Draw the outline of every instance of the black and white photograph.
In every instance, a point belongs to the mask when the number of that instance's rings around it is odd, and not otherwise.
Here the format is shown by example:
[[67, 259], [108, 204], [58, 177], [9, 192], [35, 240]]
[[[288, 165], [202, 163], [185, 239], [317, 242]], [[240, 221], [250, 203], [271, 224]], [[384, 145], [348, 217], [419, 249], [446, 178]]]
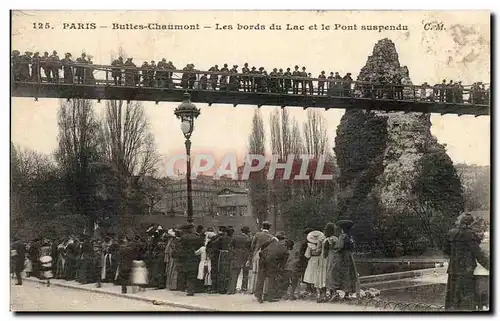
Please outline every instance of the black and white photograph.
[[114, 11], [82, 10], [10, 10], [10, 311], [15, 312], [378, 312], [465, 312], [490, 313], [490, 205], [491, 11], [206, 10]]

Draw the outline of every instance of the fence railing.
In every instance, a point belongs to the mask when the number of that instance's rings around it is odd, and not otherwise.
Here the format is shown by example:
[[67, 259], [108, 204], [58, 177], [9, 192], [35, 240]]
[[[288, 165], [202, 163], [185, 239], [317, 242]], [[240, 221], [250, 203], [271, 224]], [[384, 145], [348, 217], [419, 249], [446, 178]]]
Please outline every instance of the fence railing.
[[15, 84], [27, 83], [72, 85], [77, 86], [114, 86], [137, 88], [175, 89], [238, 92], [256, 92], [262, 94], [310, 96], [310, 95], [321, 96], [381, 100], [427, 102], [432, 103], [490, 105], [490, 90], [471, 85], [457, 86], [437, 86], [372, 82], [337, 79], [300, 77], [296, 76], [268, 75], [249, 73], [236, 73], [216, 71], [183, 70], [159, 68], [145, 68], [130, 66], [115, 66], [74, 63], [66, 64], [59, 62], [51, 62], [47, 65], [39, 62], [32, 64], [22, 72], [19, 63], [12, 65], [12, 76]]

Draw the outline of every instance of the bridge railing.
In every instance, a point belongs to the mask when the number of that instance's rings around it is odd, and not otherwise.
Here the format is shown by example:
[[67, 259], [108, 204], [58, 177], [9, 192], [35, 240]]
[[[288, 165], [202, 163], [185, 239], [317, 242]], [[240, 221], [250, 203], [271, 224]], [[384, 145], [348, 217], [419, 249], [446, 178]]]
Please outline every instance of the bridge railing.
[[311, 95], [350, 98], [381, 100], [414, 101], [434, 103], [490, 105], [490, 90], [468, 85], [458, 86], [398, 84], [337, 79], [301, 77], [295, 76], [268, 75], [214, 71], [184, 70], [160, 68], [85, 64], [77, 63], [65, 64], [58, 61], [43, 64], [39, 62], [30, 66], [32, 71], [31, 75], [19, 72], [19, 65], [12, 67], [14, 84], [33, 82], [40, 84], [53, 83], [71, 85], [117, 86], [151, 88], [163, 88], [194, 90], [213, 90], [233, 92], [257, 92], [262, 94]]

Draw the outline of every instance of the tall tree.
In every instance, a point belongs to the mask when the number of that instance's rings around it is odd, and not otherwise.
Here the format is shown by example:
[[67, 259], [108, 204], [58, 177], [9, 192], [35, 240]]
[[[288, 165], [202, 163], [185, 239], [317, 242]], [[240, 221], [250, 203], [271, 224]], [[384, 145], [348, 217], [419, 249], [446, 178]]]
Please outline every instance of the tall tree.
[[58, 114], [58, 119], [59, 133], [58, 138], [59, 144], [58, 149], [55, 154], [57, 162], [62, 172], [68, 190], [71, 196], [71, 202], [77, 214], [85, 216], [89, 218], [88, 222], [89, 230], [92, 230], [96, 219], [96, 210], [94, 206], [94, 197], [95, 175], [93, 175], [92, 166], [99, 160], [98, 147], [98, 135], [99, 125], [95, 115], [91, 101], [82, 99], [75, 99], [68, 102], [61, 102], [60, 108]]
[[315, 168], [311, 174], [311, 178], [305, 188], [305, 192], [310, 195], [328, 193], [329, 195], [333, 195], [334, 181], [314, 181], [315, 170], [318, 165], [319, 158], [323, 156], [325, 161], [324, 168], [325, 174], [331, 174], [335, 166], [335, 162], [329, 148], [329, 142], [327, 132], [327, 123], [323, 113], [317, 110], [313, 110], [309, 109], [307, 113], [307, 120], [303, 125], [304, 146], [305, 152], [313, 157], [312, 164]]
[[[160, 160], [160, 156], [157, 152], [153, 135], [150, 131], [149, 123], [143, 107], [139, 102], [132, 102], [114, 101], [107, 101], [104, 116], [101, 123], [100, 138], [100, 149], [104, 159], [110, 163], [115, 169], [119, 175], [122, 193], [121, 197], [125, 200], [134, 202], [134, 195], [139, 197], [135, 191], [138, 187], [139, 178], [146, 176], [154, 176], [157, 172], [157, 166]], [[126, 204], [121, 204], [121, 211], [127, 211]], [[134, 211], [141, 211], [141, 208], [135, 208]]]
[[[268, 213], [268, 188], [265, 171], [252, 172], [249, 178], [249, 194], [254, 216], [258, 221], [260, 223], [267, 219]], [[249, 140], [249, 153], [253, 155], [258, 155], [265, 156], [265, 137], [263, 121], [261, 113], [259, 109], [256, 109], [253, 116], [252, 123], [252, 131]]]

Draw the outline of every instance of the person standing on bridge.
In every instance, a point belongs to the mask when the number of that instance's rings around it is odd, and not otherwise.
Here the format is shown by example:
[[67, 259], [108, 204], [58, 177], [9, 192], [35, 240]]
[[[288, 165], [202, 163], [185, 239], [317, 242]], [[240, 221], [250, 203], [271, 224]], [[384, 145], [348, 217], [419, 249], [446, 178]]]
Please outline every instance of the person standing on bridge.
[[[84, 83], [85, 73], [85, 67], [83, 66], [77, 66], [75, 71], [77, 83], [79, 84], [83, 84]], [[77, 58], [76, 63], [80, 64], [82, 65], [87, 64], [86, 54], [82, 52], [81, 57]], [[66, 71], [64, 74], [65, 79], [66, 81]], [[63, 65], [64, 67], [64, 62]]]
[[[73, 69], [72, 71], [73, 66], [73, 62], [71, 59], [71, 54], [66, 52], [65, 57], [65, 58], [61, 60], [63, 68], [63, 71], [64, 83], [69, 84], [73, 83]], [[83, 69], [82, 72], [83, 74]]]
[[164, 71], [166, 68], [167, 67], [166, 58], [163, 58], [162, 60], [158, 62], [157, 66], [158, 70], [156, 73], [156, 82], [158, 87], [160, 88], [164, 88], [166, 87], [165, 82], [166, 84], [166, 72]]
[[197, 71], [194, 64], [190, 64], [189, 67], [188, 77], [189, 83], [189, 89], [194, 89], [198, 79]]
[[351, 85], [353, 81], [353, 80], [351, 77], [351, 73], [347, 73], [342, 80], [343, 84], [343, 96], [345, 97], [349, 97], [351, 94]]
[[149, 83], [149, 75], [148, 73], [149, 65], [147, 61], [144, 61], [140, 69], [141, 69], [142, 79], [142, 86], [144, 87], [148, 87]]
[[292, 79], [291, 81], [292, 75], [290, 67], [289, 69], [288, 67], [286, 71], [283, 75], [284, 79], [284, 83], [283, 92], [286, 94], [288, 94], [292, 86]]
[[20, 67], [20, 52], [17, 50], [13, 50], [11, 56], [11, 75], [14, 81], [19, 81], [20, 79], [20, 71], [19, 73]]
[[269, 84], [269, 91], [273, 93], [277, 93], [278, 92], [279, 84], [278, 72], [277, 68], [274, 68], [272, 72], [269, 75], [270, 79]]
[[123, 58], [120, 56], [119, 58], [114, 60], [111, 65], [112, 65], [112, 76], [114, 80], [114, 85], [117, 86], [121, 86], [122, 78], [122, 68], [124, 64], [123, 62]]
[[62, 67], [59, 57], [57, 54], [57, 50], [56, 52], [55, 49], [50, 57], [50, 68], [52, 71], [52, 78], [53, 82], [58, 83], [59, 79], [59, 71]]
[[446, 79], [444, 79], [440, 85], [439, 88], [439, 101], [441, 102], [445, 102], [446, 84]]
[[283, 93], [284, 91], [284, 73], [282, 68], [280, 68], [278, 72], [278, 92]]
[[458, 103], [463, 103], [463, 90], [464, 88], [462, 84], [462, 81], [459, 81], [459, 82], [455, 84], [454, 93], [455, 101]]
[[250, 82], [250, 91], [255, 92], [257, 91], [257, 81], [259, 72], [257, 71], [256, 67], [253, 66], [249, 74]]
[[241, 82], [243, 89], [243, 91], [247, 91], [246, 92], [250, 91], [250, 79], [248, 75], [250, 72], [250, 70], [248, 66], [248, 63], [245, 63], [243, 68], [242, 69], [242, 73], [245, 75], [241, 77]]
[[87, 64], [90, 66], [86, 67], [85, 66], [85, 71], [84, 82], [87, 84], [95, 85], [94, 68], [91, 67], [93, 63], [92, 60], [92, 56], [88, 55], [90, 56], [87, 56]]
[[232, 69], [230, 71], [231, 75], [229, 77], [229, 91], [239, 91], [239, 87], [240, 83], [238, 75], [237, 77], [238, 72], [237, 67], [238, 69], [238, 65], [234, 65]]
[[148, 74], [149, 74], [149, 81], [150, 79], [149, 87], [156, 87], [156, 80], [155, 76], [157, 71], [157, 66], [154, 60], [150, 61], [150, 62]]
[[324, 95], [325, 91], [325, 86], [326, 78], [325, 71], [322, 71], [320, 75], [318, 77], [318, 95]]
[[208, 86], [208, 76], [207, 74], [203, 74], [200, 78], [200, 80], [199, 85], [200, 89], [205, 90], [207, 90]]
[[294, 79], [293, 80], [293, 88], [292, 93], [294, 94], [298, 94], [299, 88], [299, 84], [300, 80], [298, 79], [301, 75], [301, 72], [299, 71], [299, 67], [300, 66], [296, 65], [292, 75]]
[[19, 61], [20, 68], [19, 73], [20, 71], [20, 80], [23, 81], [29, 81], [30, 79], [30, 69], [31, 57], [32, 53], [26, 50], [25, 55], [24, 55], [20, 57], [20, 63]]
[[136, 65], [132, 62], [133, 58], [129, 57], [131, 58], [127, 58], [127, 60], [124, 64], [125, 78], [125, 86], [135, 87], [135, 75]]
[[218, 65], [215, 65], [209, 69], [209, 72], [211, 72], [209, 79], [210, 79], [211, 86], [212, 90], [216, 90], [217, 88], [218, 78], [218, 74], [217, 74], [219, 71]]
[[40, 63], [41, 67], [44, 71], [45, 76], [47, 80], [48, 83], [52, 82], [51, 72], [52, 72], [50, 68], [50, 59], [49, 54], [48, 52], [44, 52], [44, 54], [40, 59]]
[[454, 85], [453, 80], [449, 80], [451, 81], [446, 85], [445, 94], [446, 92], [446, 102], [449, 103], [453, 103], [455, 102], [454, 95]]
[[35, 52], [31, 62], [31, 77], [32, 81], [37, 82], [41, 80], [40, 77], [40, 59], [39, 52]]
[[306, 70], [306, 66], [302, 67], [302, 71], [300, 74], [301, 79], [302, 77], [301, 84], [302, 94], [305, 95], [307, 94], [307, 89], [306, 87], [308, 82], [307, 77], [308, 79], [308, 74]]

